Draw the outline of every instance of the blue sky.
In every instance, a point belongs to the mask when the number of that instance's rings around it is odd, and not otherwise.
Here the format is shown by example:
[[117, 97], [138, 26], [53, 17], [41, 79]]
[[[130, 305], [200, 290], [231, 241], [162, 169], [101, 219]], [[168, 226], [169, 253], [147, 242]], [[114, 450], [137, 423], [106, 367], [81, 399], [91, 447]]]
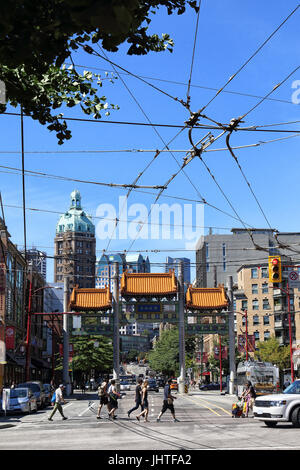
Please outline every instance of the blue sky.
[[[153, 157], [154, 153], [107, 152], [111, 150], [138, 149], [163, 149], [162, 140], [169, 142], [179, 131], [174, 128], [157, 128], [161, 140], [151, 127], [97, 123], [69, 122], [73, 137], [62, 146], [58, 146], [56, 136], [31, 119], [24, 118], [25, 152], [73, 151], [73, 153], [25, 154], [25, 169], [89, 180], [118, 183], [131, 183]], [[213, 97], [215, 92], [201, 87], [220, 88], [238, 69], [297, 5], [298, 1], [273, 2], [222, 0], [202, 0], [191, 87], [191, 109], [196, 112]], [[272, 227], [282, 231], [299, 231], [299, 137], [235, 151], [240, 163]], [[190, 70], [197, 15], [190, 9], [183, 15], [168, 16], [163, 8], [152, 18], [151, 31], [158, 33], [169, 33], [175, 43], [174, 52], [153, 53], [140, 57], [126, 55], [126, 44], [116, 53], [107, 53], [111, 60], [137, 75], [148, 77], [148, 81], [173, 96], [185, 100]], [[300, 8], [258, 54], [227, 87], [227, 91], [263, 96], [299, 65], [300, 40], [299, 35]], [[26, 205], [32, 208], [63, 212], [69, 207], [69, 195], [74, 188], [81, 190], [83, 208], [94, 216], [99, 205], [105, 202], [118, 207], [118, 197], [126, 194], [125, 190], [28, 176], [26, 180]], [[266, 222], [229, 151], [206, 153], [204, 159], [242, 220], [253, 227], [268, 227]], [[189, 117], [187, 110], [180, 104], [131, 76], [121, 74], [126, 84], [152, 123], [182, 125]], [[292, 104], [293, 82], [300, 79], [300, 70], [272, 94], [272, 98], [284, 101], [266, 100], [245, 119], [244, 126], [270, 124], [299, 120], [300, 105]], [[20, 175], [0, 173], [1, 185], [6, 221], [14, 243], [24, 245], [22, 210], [6, 207], [10, 205], [22, 206], [22, 181]], [[106, 95], [107, 102], [120, 105], [120, 111], [113, 111], [109, 117], [103, 116], [103, 121], [147, 122], [145, 117], [120, 80], [116, 80], [114, 84], [105, 81], [100, 93]], [[27, 211], [27, 247], [36, 246], [53, 256], [53, 242], [58, 215], [50, 213]], [[205, 110], [207, 116], [224, 123], [247, 112], [260, 99], [241, 95], [222, 92]], [[21, 152], [20, 118], [11, 116], [0, 116], [1, 134], [1, 165], [21, 168], [21, 155], [7, 152]], [[234, 216], [234, 213], [200, 161], [195, 159], [184, 169], [199, 192], [211, 204]], [[178, 168], [171, 154], [163, 152], [140, 179], [139, 184], [150, 185], [164, 184]], [[240, 222], [205, 205], [204, 214], [204, 226], [221, 227], [214, 233], [228, 233], [229, 228], [242, 226]], [[246, 145], [290, 135], [264, 132], [241, 132], [232, 134], [231, 145]], [[180, 173], [169, 186], [165, 194], [198, 200], [198, 195], [184, 174]], [[184, 240], [135, 240], [132, 250], [177, 249], [184, 247]], [[75, 64], [102, 69], [101, 75], [113, 68], [105, 61], [81, 51], [72, 56]], [[135, 203], [145, 204], [149, 208], [156, 196], [133, 191], [128, 200], [128, 206]], [[186, 130], [169, 145], [174, 150], [186, 150], [191, 148]], [[130, 240], [112, 240], [109, 249], [122, 251], [130, 246]], [[163, 263], [169, 252], [149, 253], [150, 262]], [[85, 117], [79, 108], [63, 110], [65, 116]], [[48, 259], [48, 281], [53, 281], [53, 262]], [[175, 256], [187, 256], [195, 263], [194, 252], [176, 252]], [[209, 148], [214, 149], [226, 147], [224, 137]], [[207, 131], [194, 130], [192, 137], [196, 140], [204, 136]], [[182, 200], [162, 198], [158, 202], [183, 204]], [[98, 256], [108, 242], [97, 239]], [[300, 130], [299, 123], [275, 128]], [[79, 153], [84, 150], [106, 150], [107, 153]], [[181, 164], [186, 153], [173, 152]], [[153, 265], [152, 271], [160, 271], [161, 267]], [[273, 186], [277, 181], [278, 193]]]

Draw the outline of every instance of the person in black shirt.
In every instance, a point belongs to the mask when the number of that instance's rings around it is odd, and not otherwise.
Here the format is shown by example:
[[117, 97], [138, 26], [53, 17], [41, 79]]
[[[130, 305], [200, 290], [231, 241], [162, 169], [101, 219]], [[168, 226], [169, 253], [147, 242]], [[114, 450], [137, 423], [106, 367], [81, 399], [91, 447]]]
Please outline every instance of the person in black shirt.
[[164, 396], [163, 405], [160, 413], [156, 421], [159, 422], [162, 415], [168, 409], [169, 409], [172, 415], [173, 419], [174, 422], [178, 422], [178, 418], [177, 420], [175, 416], [175, 411], [174, 407], [173, 402], [176, 397], [172, 395], [171, 396], [171, 391], [170, 386], [172, 382], [172, 379], [169, 379], [167, 383], [164, 388]]
[[142, 379], [138, 379], [138, 382], [135, 391], [135, 403], [136, 403], [134, 407], [127, 412], [129, 418], [131, 413], [139, 408], [140, 405], [143, 412], [143, 408], [141, 402], [141, 386], [143, 381]]

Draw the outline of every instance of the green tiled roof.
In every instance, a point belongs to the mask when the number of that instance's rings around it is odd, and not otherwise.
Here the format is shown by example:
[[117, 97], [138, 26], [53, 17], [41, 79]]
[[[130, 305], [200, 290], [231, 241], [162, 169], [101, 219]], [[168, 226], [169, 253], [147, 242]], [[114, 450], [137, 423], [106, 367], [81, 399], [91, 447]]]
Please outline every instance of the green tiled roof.
[[77, 232], [83, 232], [88, 233], [95, 234], [95, 227], [92, 221], [91, 216], [87, 214], [82, 210], [81, 201], [81, 196], [79, 190], [74, 190], [71, 194], [71, 202], [69, 210], [60, 216], [59, 220], [56, 226], [56, 234], [63, 233], [68, 231]]

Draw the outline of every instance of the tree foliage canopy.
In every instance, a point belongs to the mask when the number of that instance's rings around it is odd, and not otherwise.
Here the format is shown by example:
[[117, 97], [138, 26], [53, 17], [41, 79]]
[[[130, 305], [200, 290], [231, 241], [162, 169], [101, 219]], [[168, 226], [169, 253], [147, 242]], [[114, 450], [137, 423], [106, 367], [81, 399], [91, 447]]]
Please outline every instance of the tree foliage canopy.
[[266, 341], [260, 342], [256, 345], [258, 349], [255, 353], [255, 358], [265, 362], [271, 362], [277, 365], [281, 370], [290, 367], [290, 353], [289, 346], [280, 346], [278, 340], [274, 337], [272, 337]]
[[[148, 359], [150, 368], [165, 375], [172, 375], [177, 377], [179, 374], [179, 330], [176, 328], [163, 332], [154, 349], [148, 353]], [[186, 338], [186, 365], [190, 366], [190, 363], [194, 353], [195, 347], [195, 341], [194, 337]]]
[[[93, 85], [93, 79], [97, 78], [99, 86], [103, 84], [99, 76], [93, 77], [87, 70], [82, 76], [74, 69], [61, 68], [67, 58], [71, 58], [72, 52], [92, 43], [100, 43], [105, 50], [115, 52], [122, 43], [128, 42], [128, 54], [144, 55], [151, 51], [159, 52], [168, 49], [172, 52], [173, 42], [168, 34], [150, 34], [148, 30], [152, 17], [160, 7], [165, 7], [169, 15], [175, 12], [180, 15], [184, 13], [188, 4], [197, 12], [196, 0], [23, 0], [8, 0], [0, 3], [0, 79], [5, 83], [7, 101], [14, 106], [21, 105], [25, 114], [37, 120], [43, 125], [47, 123], [49, 131], [56, 131], [59, 144], [72, 137], [60, 115], [53, 115], [52, 111], [64, 104], [70, 107], [80, 103], [84, 112], [97, 118], [101, 117], [100, 110], [115, 109], [115, 105], [108, 105], [105, 96], [99, 97]], [[1, 105], [0, 112], [5, 110], [5, 106]]]

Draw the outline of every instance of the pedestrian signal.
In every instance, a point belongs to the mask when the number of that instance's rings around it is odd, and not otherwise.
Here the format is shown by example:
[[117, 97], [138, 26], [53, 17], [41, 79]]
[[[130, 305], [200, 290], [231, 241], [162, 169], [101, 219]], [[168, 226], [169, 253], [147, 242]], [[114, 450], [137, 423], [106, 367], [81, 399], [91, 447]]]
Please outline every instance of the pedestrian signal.
[[281, 259], [281, 256], [269, 256], [269, 281], [275, 283], [280, 283], [282, 280]]

